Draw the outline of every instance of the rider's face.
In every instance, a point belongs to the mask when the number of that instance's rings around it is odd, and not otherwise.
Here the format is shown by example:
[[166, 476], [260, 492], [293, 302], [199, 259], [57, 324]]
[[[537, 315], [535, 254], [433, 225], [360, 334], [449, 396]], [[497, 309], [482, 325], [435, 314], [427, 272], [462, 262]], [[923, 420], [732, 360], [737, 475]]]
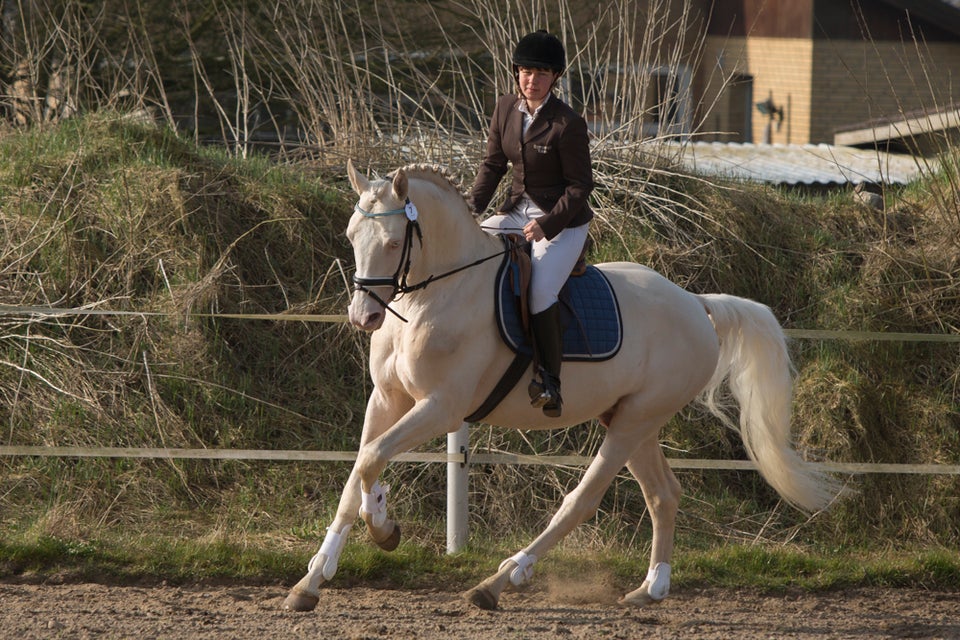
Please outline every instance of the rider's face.
[[520, 90], [530, 106], [535, 107], [539, 106], [548, 95], [559, 74], [549, 69], [530, 68], [521, 66], [518, 70], [518, 81]]

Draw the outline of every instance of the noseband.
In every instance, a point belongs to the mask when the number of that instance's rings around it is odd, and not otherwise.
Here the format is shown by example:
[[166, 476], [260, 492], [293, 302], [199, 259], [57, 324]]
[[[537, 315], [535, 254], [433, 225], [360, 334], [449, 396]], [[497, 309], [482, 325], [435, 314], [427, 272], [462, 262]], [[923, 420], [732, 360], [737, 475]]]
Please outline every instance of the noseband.
[[389, 285], [393, 289], [387, 300], [392, 301], [399, 296], [425, 288], [434, 281], [453, 275], [459, 272], [505, 254], [510, 248], [436, 276], [431, 275], [421, 282], [414, 284], [408, 284], [407, 279], [411, 266], [414, 234], [421, 247], [423, 246], [422, 230], [418, 221], [418, 212], [415, 205], [407, 197], [404, 207], [377, 213], [367, 211], [361, 208], [358, 201], [354, 210], [367, 218], [378, 218], [404, 214], [407, 220], [402, 251], [398, 266], [393, 276], [383, 277], [369, 277], [353, 275], [354, 290], [364, 292], [376, 301], [385, 309], [404, 322], [409, 322], [390, 306], [388, 301], [384, 300], [369, 288]]

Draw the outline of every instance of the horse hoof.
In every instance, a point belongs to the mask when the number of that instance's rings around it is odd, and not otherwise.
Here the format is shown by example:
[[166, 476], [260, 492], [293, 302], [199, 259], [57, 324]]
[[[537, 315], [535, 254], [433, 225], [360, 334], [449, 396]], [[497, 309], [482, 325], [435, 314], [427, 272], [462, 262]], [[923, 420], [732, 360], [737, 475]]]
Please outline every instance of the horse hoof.
[[398, 524], [394, 524], [394, 529], [388, 537], [380, 541], [375, 541], [380, 548], [385, 551], [394, 551], [398, 546], [401, 539], [401, 530]]
[[319, 596], [315, 596], [310, 594], [297, 591], [291, 591], [282, 604], [282, 609], [286, 611], [302, 612], [311, 611], [315, 609], [319, 601]]
[[640, 608], [661, 603], [662, 599], [658, 600], [651, 597], [645, 589], [639, 589], [625, 595], [618, 600], [618, 605], [626, 607]]
[[478, 587], [468, 591], [465, 595], [465, 599], [478, 608], [485, 610], [496, 610], [498, 607], [498, 600], [489, 590]]

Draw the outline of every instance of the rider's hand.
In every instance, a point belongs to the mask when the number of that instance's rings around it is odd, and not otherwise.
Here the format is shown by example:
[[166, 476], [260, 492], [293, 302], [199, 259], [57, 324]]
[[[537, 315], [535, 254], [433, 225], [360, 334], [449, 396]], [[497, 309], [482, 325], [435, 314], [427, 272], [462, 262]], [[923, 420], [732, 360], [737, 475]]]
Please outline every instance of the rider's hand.
[[544, 239], [545, 235], [537, 220], [533, 220], [526, 224], [523, 229], [524, 236], [528, 241], [532, 242]]

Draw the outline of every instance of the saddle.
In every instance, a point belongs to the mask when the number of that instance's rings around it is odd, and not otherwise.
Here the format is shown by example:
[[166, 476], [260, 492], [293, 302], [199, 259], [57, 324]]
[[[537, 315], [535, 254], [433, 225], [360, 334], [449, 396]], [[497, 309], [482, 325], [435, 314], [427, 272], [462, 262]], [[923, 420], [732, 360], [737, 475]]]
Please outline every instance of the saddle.
[[[585, 254], [589, 247], [585, 247], [578, 262], [560, 293], [561, 315], [563, 327], [563, 361], [601, 361], [614, 357], [622, 345], [622, 321], [615, 293], [602, 271], [586, 263]], [[530, 333], [528, 294], [531, 264], [524, 240], [520, 235], [502, 236], [505, 247], [505, 254], [494, 285], [495, 311], [499, 332], [505, 344], [515, 353], [515, 357], [491, 393], [478, 409], [463, 420], [475, 423], [491, 412], [519, 381], [533, 360], [535, 351]]]
[[[532, 336], [529, 319], [529, 285], [532, 273], [532, 264], [529, 252], [529, 246], [524, 237], [518, 234], [501, 234], [507, 251], [505, 263], [501, 265], [501, 274], [504, 268], [511, 270], [510, 279], [510, 289], [517, 299], [522, 327], [527, 340], [532, 342]], [[588, 236], [578, 259], [570, 273], [570, 278], [583, 276], [587, 270], [587, 263], [586, 256], [593, 244], [593, 240]]]

